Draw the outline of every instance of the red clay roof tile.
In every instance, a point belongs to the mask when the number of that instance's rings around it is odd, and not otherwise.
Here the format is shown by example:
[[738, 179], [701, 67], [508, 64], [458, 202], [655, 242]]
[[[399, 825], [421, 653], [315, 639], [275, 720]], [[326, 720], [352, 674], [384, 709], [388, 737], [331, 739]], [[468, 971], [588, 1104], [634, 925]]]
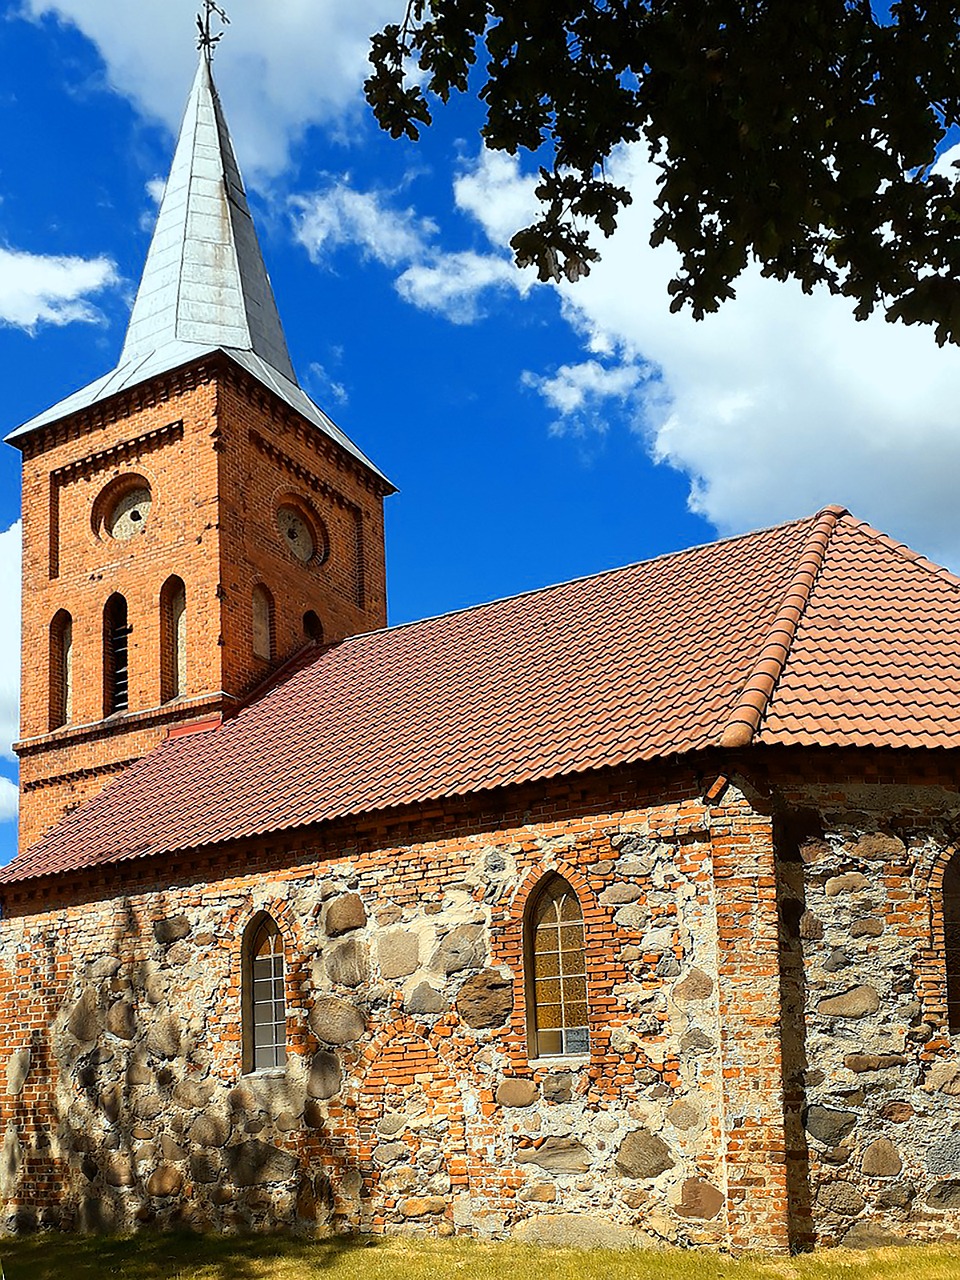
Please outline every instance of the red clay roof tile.
[[960, 580], [835, 507], [817, 516], [432, 619], [355, 637], [306, 656], [216, 731], [169, 739], [118, 777], [0, 873], [5, 883], [136, 857], [171, 852], [328, 820], [723, 744], [957, 747], [960, 741]]

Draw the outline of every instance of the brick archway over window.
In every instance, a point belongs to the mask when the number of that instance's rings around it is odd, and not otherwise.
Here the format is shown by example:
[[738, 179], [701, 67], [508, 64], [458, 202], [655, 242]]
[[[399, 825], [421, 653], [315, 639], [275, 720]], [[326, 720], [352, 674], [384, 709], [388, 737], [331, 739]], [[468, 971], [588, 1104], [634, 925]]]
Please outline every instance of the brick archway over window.
[[919, 993], [924, 1011], [924, 1019], [932, 1025], [941, 1027], [943, 1032], [960, 1032], [960, 856], [954, 846], [950, 845], [938, 851], [931, 861], [920, 867], [915, 882], [918, 892], [926, 899], [929, 909], [929, 938], [919, 957]]

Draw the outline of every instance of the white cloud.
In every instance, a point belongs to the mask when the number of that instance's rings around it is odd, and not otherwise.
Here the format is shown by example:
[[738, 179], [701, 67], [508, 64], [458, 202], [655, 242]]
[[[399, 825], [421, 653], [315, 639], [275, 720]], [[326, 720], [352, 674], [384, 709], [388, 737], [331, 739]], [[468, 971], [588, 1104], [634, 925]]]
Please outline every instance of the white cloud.
[[958, 169], [960, 169], [960, 144], [956, 144], [942, 152], [933, 166], [931, 172], [947, 177], [955, 181], [958, 176]]
[[308, 372], [310, 385], [308, 389], [314, 390], [320, 403], [328, 396], [341, 405], [348, 403], [349, 394], [345, 385], [341, 382], [334, 379], [325, 366], [316, 361], [309, 365]]
[[7, 778], [0, 776], [0, 823], [7, 822], [14, 822], [18, 819], [19, 801], [19, 793], [17, 785]]
[[[307, 123], [320, 120], [344, 123], [359, 108], [362, 83], [369, 71], [367, 59], [370, 34], [402, 13], [395, 0], [288, 0], [266, 6], [259, 0], [232, 0], [228, 7], [231, 24], [216, 54], [217, 81], [228, 107], [241, 161], [251, 171], [276, 172], [284, 168], [291, 145]], [[194, 42], [197, 0], [170, 0], [119, 7], [116, 0], [22, 0], [23, 13], [36, 18], [49, 15], [73, 24], [96, 43], [105, 61], [110, 85], [134, 101], [142, 111], [177, 130], [196, 57]]]
[[88, 300], [89, 296], [120, 283], [114, 264], [106, 258], [86, 259], [75, 257], [37, 255], [0, 246], [0, 324], [32, 331], [40, 324], [64, 325], [73, 322], [97, 322], [102, 318], [100, 313]]
[[[858, 324], [847, 301], [819, 291], [809, 298], [796, 286], [763, 279], [754, 268], [737, 282], [737, 298], [703, 321], [668, 312], [667, 284], [676, 267], [673, 250], [649, 248], [656, 176], [639, 148], [621, 150], [610, 167], [611, 178], [630, 187], [634, 197], [614, 238], [601, 242], [602, 261], [585, 281], [557, 286], [564, 315], [584, 343], [584, 361], [528, 375], [563, 422], [577, 431], [624, 406], [653, 456], [685, 473], [690, 479], [690, 505], [727, 533], [809, 512], [836, 501], [934, 556], [960, 566], [960, 523], [957, 519], [956, 476], [960, 471], [960, 350], [937, 347], [930, 328], [887, 324], [880, 315]], [[456, 184], [458, 204], [478, 218], [494, 245], [502, 246], [524, 220], [533, 180], [511, 159], [482, 153], [474, 173]]]
[[587, 427], [603, 432], [607, 427], [605, 412], [611, 399], [627, 405], [634, 400], [645, 381], [643, 367], [638, 364], [603, 365], [594, 358], [581, 363], [561, 365], [551, 376], [538, 375], [528, 371], [522, 376], [524, 384], [537, 390], [559, 416], [554, 428], [556, 435], [569, 430], [581, 435]]
[[295, 238], [308, 250], [312, 261], [319, 263], [328, 257], [332, 251], [345, 245], [356, 246], [365, 258], [375, 260], [389, 267], [396, 267], [421, 258], [428, 252], [428, 244], [439, 228], [431, 220], [418, 217], [413, 210], [391, 207], [384, 195], [375, 191], [361, 193], [344, 181], [332, 183], [327, 189], [308, 196], [297, 197], [291, 202], [297, 214]]
[[[17, 521], [0, 535], [0, 598], [4, 605], [0, 619], [0, 754], [13, 760], [12, 744], [19, 736], [20, 657], [21, 537], [21, 522]], [[9, 807], [9, 799], [4, 797], [2, 782], [0, 778], [0, 821], [4, 820], [4, 814]]]
[[401, 297], [422, 309], [440, 314], [455, 323], [472, 323], [483, 314], [479, 300], [491, 290], [526, 293], [532, 285], [532, 279], [519, 273], [506, 257], [467, 251], [433, 254], [428, 261], [413, 264], [402, 273], [395, 284]]
[[504, 252], [480, 254], [472, 251], [444, 252], [437, 242], [438, 228], [433, 220], [421, 217], [411, 208], [394, 205], [390, 194], [376, 191], [359, 192], [343, 179], [318, 192], [294, 198], [291, 203], [295, 213], [295, 236], [316, 264], [328, 261], [336, 250], [351, 245], [367, 258], [399, 272], [395, 285], [402, 298], [421, 308], [438, 313], [455, 323], [471, 323], [481, 314], [481, 298], [491, 291], [527, 292], [533, 280], [517, 272]]

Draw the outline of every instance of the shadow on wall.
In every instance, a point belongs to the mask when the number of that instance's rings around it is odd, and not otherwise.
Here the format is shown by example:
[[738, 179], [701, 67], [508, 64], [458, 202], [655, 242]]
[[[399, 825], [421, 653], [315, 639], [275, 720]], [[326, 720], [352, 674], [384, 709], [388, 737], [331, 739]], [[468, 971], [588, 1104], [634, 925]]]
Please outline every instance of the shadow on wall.
[[[226, 1081], [218, 1076], [209, 1046], [219, 1027], [207, 1025], [218, 975], [190, 964], [185, 939], [191, 927], [182, 914], [142, 922], [127, 902], [116, 915], [114, 929], [63, 992], [56, 936], [20, 939], [18, 964], [28, 950], [38, 1007], [29, 1010], [29, 1023], [50, 1028], [10, 1055], [0, 1171], [4, 1230], [20, 1233], [42, 1228], [109, 1234], [143, 1228], [233, 1232], [278, 1230], [305, 1236], [325, 1232], [333, 1220], [334, 1194], [329, 1176], [360, 1186], [356, 1169], [351, 1179], [344, 1153], [331, 1148], [320, 1102], [338, 1093], [343, 1075], [337, 1054], [323, 1049], [310, 1058], [291, 1055], [285, 1072]], [[144, 932], [151, 933], [163, 955], [161, 962], [145, 957]], [[247, 1274], [227, 1267], [224, 1277]]]
[[790, 1240], [792, 1251], [812, 1250], [815, 1242], [809, 1167], [810, 1158], [804, 1122], [804, 1112], [810, 1073], [806, 1041], [806, 983], [802, 942], [816, 924], [806, 908], [803, 850], [807, 843], [822, 840], [822, 828], [814, 815], [794, 813], [780, 816], [775, 821], [780, 939], [781, 1046], [783, 1064], [787, 1186]]

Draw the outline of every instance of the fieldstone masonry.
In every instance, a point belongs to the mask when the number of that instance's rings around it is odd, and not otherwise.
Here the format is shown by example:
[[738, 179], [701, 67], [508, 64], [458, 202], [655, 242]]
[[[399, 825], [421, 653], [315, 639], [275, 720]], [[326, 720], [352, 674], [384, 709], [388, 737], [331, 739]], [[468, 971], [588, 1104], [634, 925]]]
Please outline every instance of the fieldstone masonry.
[[[386, 1231], [625, 1244], [644, 1242], [743, 1248], [955, 1238], [960, 1217], [960, 1056], [945, 1029], [943, 954], [936, 944], [936, 883], [952, 847], [949, 830], [958, 797], [941, 789], [898, 786], [899, 817], [892, 818], [889, 787], [821, 786], [787, 775], [773, 786], [728, 779], [709, 802], [691, 775], [631, 773], [534, 807], [529, 795], [494, 822], [461, 809], [441, 839], [435, 814], [401, 828], [343, 831], [284, 849], [253, 844], [201, 865], [185, 860], [162, 870], [132, 863], [91, 894], [79, 880], [59, 892], [10, 891], [0, 932], [0, 1016], [7, 1031], [0, 1095], [0, 1184], [4, 1229], [124, 1230], [147, 1224], [221, 1230]], [[524, 913], [542, 878], [555, 870], [575, 888], [583, 908], [590, 1004], [590, 1054], [535, 1060], [527, 1056]], [[241, 950], [245, 926], [263, 910], [274, 918], [284, 938], [288, 1058], [283, 1070], [242, 1072]]]
[[[601, 814], [571, 830], [565, 816], [420, 843], [310, 858], [276, 858], [268, 875], [253, 860], [248, 873], [135, 885], [128, 874], [100, 900], [10, 905], [0, 931], [3, 1025], [17, 1028], [7, 1049], [2, 1163], [5, 1228], [129, 1229], [146, 1223], [216, 1229], [281, 1228], [523, 1235], [557, 1237], [723, 1244], [729, 1231], [718, 1015], [717, 928], [712, 880], [709, 811], [693, 796], [654, 809]], [[531, 894], [550, 871], [560, 871], [576, 889], [584, 912], [592, 1014], [590, 1054], [534, 1062], [527, 1057], [522, 915]], [[241, 950], [244, 927], [259, 911], [269, 911], [283, 933], [286, 960], [288, 1059], [284, 1070], [243, 1074], [241, 1067]]]
[[804, 1167], [803, 1185], [796, 1187], [792, 1213], [801, 1239], [822, 1244], [872, 1245], [911, 1240], [957, 1240], [960, 1221], [952, 1211], [960, 1207], [960, 1057], [945, 1024], [945, 973], [937, 879], [953, 850], [957, 794], [938, 787], [849, 784], [842, 786], [790, 786], [789, 802], [805, 815], [806, 834], [786, 838], [780, 850], [780, 885], [785, 981], [784, 1015], [788, 1113]]

